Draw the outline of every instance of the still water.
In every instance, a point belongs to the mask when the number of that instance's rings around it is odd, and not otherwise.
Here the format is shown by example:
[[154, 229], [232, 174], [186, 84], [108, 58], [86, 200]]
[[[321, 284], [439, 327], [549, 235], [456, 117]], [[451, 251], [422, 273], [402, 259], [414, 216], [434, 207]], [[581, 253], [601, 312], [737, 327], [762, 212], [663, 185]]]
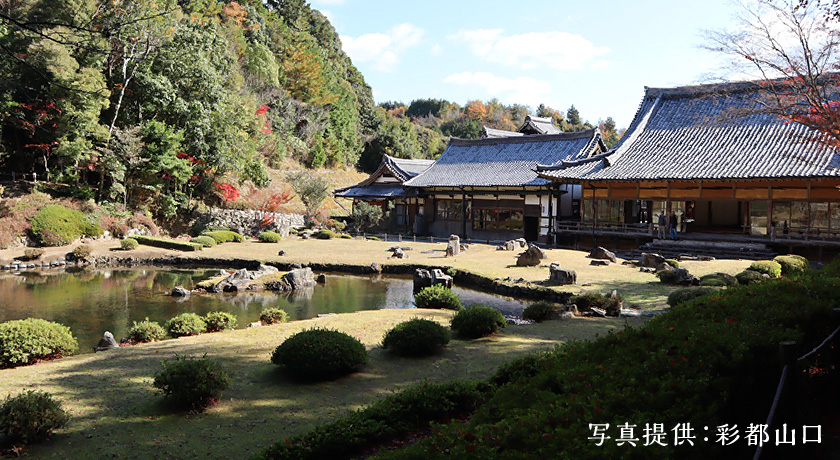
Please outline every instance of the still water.
[[[238, 328], [258, 320], [261, 310], [270, 307], [286, 310], [292, 320], [313, 318], [319, 314], [340, 313], [388, 308], [414, 308], [411, 277], [327, 275], [327, 282], [314, 288], [289, 294], [277, 294], [272, 292], [246, 291], [241, 293], [209, 294], [194, 293], [187, 298], [177, 298], [166, 295], [177, 285], [192, 289], [197, 283], [218, 273], [218, 269], [177, 270], [150, 268], [121, 268], [98, 270], [82, 270], [74, 272], [46, 270], [0, 275], [0, 321], [37, 317], [60, 323], [69, 327], [79, 342], [80, 353], [89, 353], [107, 329], [118, 339], [126, 336], [133, 322], [148, 318], [161, 324], [180, 313], [191, 312], [203, 315], [212, 311], [227, 311], [237, 316]], [[480, 303], [492, 306], [507, 315], [518, 316], [526, 304], [514, 299], [456, 287], [453, 291], [460, 295], [463, 305]]]

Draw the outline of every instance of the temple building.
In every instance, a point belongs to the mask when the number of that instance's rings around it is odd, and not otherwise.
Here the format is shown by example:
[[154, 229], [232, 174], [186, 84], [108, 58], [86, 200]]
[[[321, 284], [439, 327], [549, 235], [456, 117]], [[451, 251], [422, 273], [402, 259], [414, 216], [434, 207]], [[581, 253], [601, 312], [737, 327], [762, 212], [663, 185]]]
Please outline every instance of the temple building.
[[561, 222], [553, 229], [558, 235], [578, 237], [583, 235], [650, 236], [658, 213], [674, 211], [679, 219], [679, 229], [686, 237], [761, 242], [786, 246], [839, 244], [840, 238], [840, 154], [820, 134], [800, 124], [756, 110], [765, 90], [758, 82], [737, 83], [669, 88], [647, 88], [640, 106], [625, 135], [615, 147], [606, 153], [554, 163], [546, 162], [537, 167], [539, 177], [560, 184], [577, 184], [583, 188], [582, 215], [578, 222]]

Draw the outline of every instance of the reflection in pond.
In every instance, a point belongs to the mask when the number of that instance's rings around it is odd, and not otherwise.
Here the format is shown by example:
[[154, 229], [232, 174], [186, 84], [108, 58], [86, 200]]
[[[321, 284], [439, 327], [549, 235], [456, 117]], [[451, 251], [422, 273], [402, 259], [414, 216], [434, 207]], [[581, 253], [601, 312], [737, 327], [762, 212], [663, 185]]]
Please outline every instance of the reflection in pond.
[[[264, 291], [246, 291], [241, 293], [209, 294], [194, 294], [185, 298], [171, 297], [167, 295], [175, 286], [181, 285], [188, 289], [194, 288], [197, 283], [218, 273], [218, 269], [187, 270], [183, 269], [122, 268], [98, 270], [31, 271], [13, 275], [0, 276], [0, 321], [37, 317], [67, 325], [78, 339], [81, 353], [89, 352], [107, 329], [118, 339], [125, 336], [134, 321], [141, 321], [146, 317], [161, 324], [180, 313], [193, 312], [201, 315], [220, 310], [236, 314], [239, 328], [258, 320], [261, 310], [270, 307], [286, 310], [292, 320], [313, 318], [319, 314], [340, 313], [387, 308], [414, 308], [411, 277], [328, 275], [326, 283], [309, 289], [282, 294]], [[459, 294], [464, 305], [483, 303], [494, 307], [509, 315], [519, 315], [526, 304], [517, 300], [457, 287], [453, 290]]]

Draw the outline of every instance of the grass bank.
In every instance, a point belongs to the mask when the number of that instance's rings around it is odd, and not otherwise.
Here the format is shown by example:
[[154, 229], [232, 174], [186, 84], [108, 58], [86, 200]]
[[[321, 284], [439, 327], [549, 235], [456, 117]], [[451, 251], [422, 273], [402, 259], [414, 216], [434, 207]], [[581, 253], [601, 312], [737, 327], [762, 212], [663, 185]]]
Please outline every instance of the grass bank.
[[[89, 355], [76, 356], [30, 366], [0, 371], [0, 397], [20, 392], [23, 388], [44, 390], [54, 394], [65, 404], [72, 417], [70, 424], [47, 443], [32, 446], [28, 453], [31, 458], [122, 458], [137, 459], [160, 458], [247, 458], [286, 437], [306, 432], [315, 426], [343, 416], [384, 396], [421, 380], [485, 379], [501, 364], [524, 355], [551, 348], [566, 341], [584, 339], [641, 323], [640, 319], [578, 319], [525, 326], [510, 326], [491, 337], [470, 342], [454, 340], [442, 354], [426, 359], [393, 358], [378, 347], [384, 332], [397, 323], [413, 317], [427, 318], [448, 324], [453, 312], [433, 310], [381, 310], [352, 313], [276, 325], [188, 337]], [[286, 338], [295, 332], [316, 326], [338, 329], [359, 338], [371, 352], [371, 363], [364, 371], [336, 381], [305, 385], [288, 381], [269, 360], [271, 352]], [[221, 403], [201, 415], [171, 414], [152, 385], [153, 374], [159, 370], [161, 360], [187, 354], [200, 356], [206, 354], [221, 361], [234, 377], [234, 386], [224, 393]]]

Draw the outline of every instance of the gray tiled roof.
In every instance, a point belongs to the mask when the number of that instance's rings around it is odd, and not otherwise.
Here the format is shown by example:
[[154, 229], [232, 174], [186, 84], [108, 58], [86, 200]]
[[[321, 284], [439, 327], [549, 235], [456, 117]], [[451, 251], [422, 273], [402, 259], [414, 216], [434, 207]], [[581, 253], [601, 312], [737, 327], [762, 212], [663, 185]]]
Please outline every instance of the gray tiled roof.
[[541, 164], [539, 170], [542, 177], [564, 180], [659, 180], [732, 179], [840, 176], [840, 155], [828, 146], [817, 141], [817, 134], [801, 124], [789, 122], [774, 115], [753, 113], [762, 89], [750, 81], [729, 84], [671, 88], [648, 88], [634, 119], [621, 141], [607, 154], [582, 161], [550, 166]]
[[355, 186], [342, 189], [338, 189], [334, 192], [336, 197], [365, 199], [384, 198], [388, 198], [404, 196], [414, 196], [413, 191], [405, 190], [400, 182], [393, 184], [376, 184], [365, 186]]
[[523, 125], [519, 127], [518, 132], [524, 133], [545, 134], [556, 134], [564, 132], [561, 129], [554, 125], [552, 117], [539, 117], [527, 115], [523, 124]]
[[556, 164], [563, 160], [572, 160], [587, 157], [594, 151], [600, 152], [605, 150], [600, 133], [596, 128], [579, 132], [548, 135], [479, 139], [471, 140], [452, 138], [448, 147], [434, 165], [423, 173], [405, 183], [407, 187], [509, 186], [536, 185], [546, 184], [546, 180], [538, 178], [535, 169], [538, 164]]
[[496, 129], [485, 126], [483, 126], [480, 137], [483, 138], [492, 138], [515, 137], [520, 137], [524, 135], [523, 133], [511, 131]]
[[[402, 159], [384, 155], [381, 163], [378, 169], [363, 181], [353, 186], [333, 190], [336, 196], [350, 198], [360, 198], [405, 196], [405, 193], [401, 193], [397, 193], [397, 189], [402, 192], [402, 184], [401, 183], [416, 176], [430, 167], [434, 162], [434, 160], [417, 159]], [[401, 182], [397, 184], [375, 184], [375, 181], [387, 171]], [[381, 193], [384, 195], [378, 195], [375, 193]]]

